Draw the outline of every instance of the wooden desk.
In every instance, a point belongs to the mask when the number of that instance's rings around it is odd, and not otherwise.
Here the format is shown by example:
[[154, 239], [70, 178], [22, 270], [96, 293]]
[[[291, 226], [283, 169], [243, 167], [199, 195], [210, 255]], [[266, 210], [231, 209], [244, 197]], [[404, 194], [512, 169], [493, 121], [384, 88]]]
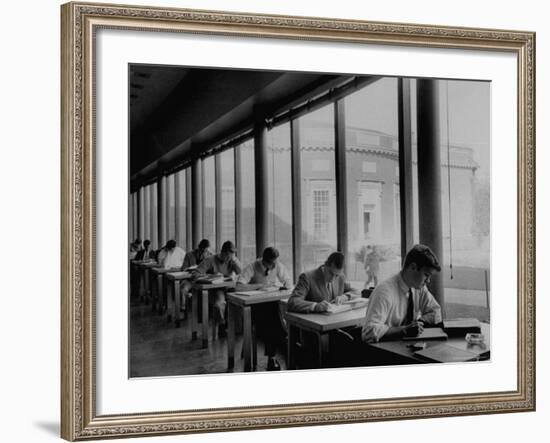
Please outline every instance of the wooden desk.
[[[256, 292], [262, 292], [258, 294], [244, 295], [237, 293], [228, 293], [227, 297], [228, 305], [228, 369], [234, 368], [234, 358], [235, 338], [236, 322], [238, 318], [238, 311], [242, 309], [243, 315], [243, 338], [244, 360], [244, 370], [248, 372], [256, 369], [257, 359], [256, 344], [254, 339], [252, 322], [251, 307], [262, 303], [277, 302], [291, 295], [292, 290], [276, 290], [274, 291], [253, 291]], [[245, 293], [250, 291], [241, 291]]]
[[137, 262], [137, 266], [139, 271], [139, 291], [140, 297], [144, 297], [148, 303], [151, 299], [151, 291], [149, 274], [151, 268], [159, 266], [155, 261], [148, 260], [145, 260]]
[[323, 368], [322, 336], [330, 331], [342, 328], [361, 325], [366, 315], [366, 306], [363, 307], [335, 314], [308, 313], [306, 314], [302, 313], [286, 312], [285, 317], [287, 324], [288, 332], [287, 363], [289, 369], [295, 369], [295, 364], [294, 345], [300, 330], [304, 330], [314, 333], [317, 337], [317, 344], [318, 364], [319, 368]]
[[[209, 343], [208, 324], [208, 296], [209, 290], [216, 289], [222, 289], [224, 290], [235, 287], [235, 282], [231, 281], [213, 284], [211, 283], [195, 283], [193, 286], [193, 290], [194, 294], [192, 298], [192, 341], [197, 338], [197, 329], [198, 298], [201, 297], [202, 309], [202, 347], [207, 348]], [[215, 340], [215, 323], [213, 323], [213, 334]]]
[[[406, 364], [433, 363], [433, 361], [429, 361], [415, 354], [415, 351], [407, 346], [415, 341], [393, 340], [391, 341], [384, 341], [367, 344], [368, 348], [376, 352], [376, 364]], [[487, 359], [490, 352], [490, 325], [486, 323], [481, 323], [481, 331], [485, 337], [485, 343], [482, 345], [470, 345], [465, 340], [466, 337], [430, 340], [423, 340], [426, 344], [427, 348], [444, 343], [452, 347], [471, 352], [478, 355], [479, 360]]]
[[[167, 281], [168, 290], [170, 287], [174, 301], [173, 317], [175, 321], [175, 325], [178, 329], [180, 327], [181, 315], [180, 311], [181, 309], [180, 286], [180, 282], [192, 278], [192, 274], [188, 272], [180, 271], [182, 272], [169, 272], [165, 274], [165, 278]], [[170, 293], [166, 296], [170, 299]]]

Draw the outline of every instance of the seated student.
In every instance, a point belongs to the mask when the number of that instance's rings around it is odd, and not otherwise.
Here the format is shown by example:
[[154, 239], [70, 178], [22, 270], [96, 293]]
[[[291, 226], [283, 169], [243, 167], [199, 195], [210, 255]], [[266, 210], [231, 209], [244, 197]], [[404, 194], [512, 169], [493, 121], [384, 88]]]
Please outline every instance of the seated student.
[[300, 275], [297, 283], [288, 302], [288, 311], [301, 313], [324, 312], [328, 310], [331, 303], [338, 304], [350, 299], [359, 297], [360, 296], [346, 281], [343, 269], [345, 260], [344, 255], [340, 252], [335, 252], [330, 254], [325, 263], [316, 269], [304, 272]]
[[138, 252], [142, 249], [141, 240], [142, 239], [135, 239], [130, 245], [130, 259], [134, 260]]
[[[292, 281], [288, 272], [284, 265], [278, 261], [279, 251], [273, 247], [266, 247], [263, 252], [262, 257], [251, 263], [244, 268], [237, 281], [237, 290], [248, 290], [274, 288], [278, 288], [282, 287], [289, 288], [292, 286]], [[279, 313], [278, 302], [272, 302], [270, 303], [263, 303], [252, 307], [252, 313], [258, 334], [265, 341], [265, 353], [268, 358], [267, 371], [273, 371], [280, 370], [280, 365], [275, 356], [277, 345], [284, 343], [284, 331], [280, 320]]]
[[155, 254], [155, 253], [150, 246], [151, 243], [150, 240], [145, 240], [143, 243], [143, 249], [137, 252], [137, 254], [135, 258], [135, 260], [144, 260], [153, 259]]
[[[191, 267], [200, 265], [205, 258], [212, 256], [212, 254], [209, 249], [211, 243], [206, 239], [202, 239], [199, 243], [197, 248], [191, 251], [187, 252], [184, 258], [183, 263], [181, 270], [184, 271]], [[180, 295], [184, 301], [182, 304], [182, 309], [186, 310], [185, 309], [187, 297], [191, 295], [190, 291], [193, 284], [191, 280], [184, 280], [180, 287]], [[192, 273], [197, 273], [196, 268]]]
[[[240, 274], [242, 266], [235, 254], [236, 250], [234, 245], [230, 240], [223, 243], [221, 250], [218, 254], [205, 258], [197, 268], [198, 275], [211, 274], [220, 274], [226, 277], [231, 277], [235, 274]], [[214, 290], [215, 295], [214, 310], [214, 319], [219, 325], [218, 333], [220, 337], [226, 336], [226, 329], [225, 312], [226, 302], [224, 289]]]
[[160, 266], [165, 269], [175, 270], [179, 270], [183, 263], [185, 252], [182, 248], [178, 247], [175, 240], [169, 240], [166, 244], [161, 250], [158, 255], [157, 260]]
[[440, 272], [441, 268], [435, 255], [427, 245], [415, 245], [407, 254], [401, 271], [378, 285], [371, 294], [364, 325], [362, 331], [362, 339], [366, 342], [377, 342], [384, 339], [395, 339], [405, 336], [415, 336], [422, 332], [425, 324], [437, 324], [442, 321], [441, 308], [426, 286], [435, 272]]

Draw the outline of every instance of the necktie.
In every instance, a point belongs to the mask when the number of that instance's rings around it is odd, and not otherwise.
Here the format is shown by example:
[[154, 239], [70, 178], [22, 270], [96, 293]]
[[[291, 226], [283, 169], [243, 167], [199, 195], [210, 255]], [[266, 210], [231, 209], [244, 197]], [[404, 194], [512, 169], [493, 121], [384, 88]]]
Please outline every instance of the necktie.
[[405, 324], [409, 324], [413, 322], [414, 318], [414, 305], [413, 292], [411, 288], [409, 290], [408, 304], [407, 307], [407, 312], [405, 322]]
[[332, 283], [330, 280], [327, 284], [327, 288], [328, 294], [329, 296], [328, 301], [332, 301], [334, 297], [333, 296], [333, 290]]

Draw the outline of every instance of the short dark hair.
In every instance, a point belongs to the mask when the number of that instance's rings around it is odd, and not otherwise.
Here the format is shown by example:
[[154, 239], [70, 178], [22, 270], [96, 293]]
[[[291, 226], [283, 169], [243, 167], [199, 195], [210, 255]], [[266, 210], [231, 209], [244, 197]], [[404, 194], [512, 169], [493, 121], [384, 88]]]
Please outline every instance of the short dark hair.
[[404, 263], [404, 269], [414, 263], [420, 269], [424, 267], [432, 268], [439, 272], [441, 271], [441, 267], [437, 258], [433, 251], [427, 246], [421, 244], [417, 244], [412, 247], [407, 254]]
[[221, 252], [235, 252], [235, 247], [232, 241], [227, 241], [223, 243], [221, 250]]
[[167, 242], [165, 247], [168, 249], [172, 249], [175, 248], [177, 244], [175, 240], [170, 240], [168, 241]]
[[143, 243], [144, 246], [149, 246], [151, 243], [151, 241], [149, 240], [145, 240]]
[[344, 267], [345, 257], [343, 253], [338, 251], [330, 254], [327, 259], [325, 263], [326, 266], [334, 265], [337, 269], [341, 269]]
[[203, 239], [199, 242], [198, 247], [200, 249], [205, 249], [210, 247], [210, 243], [208, 239]]
[[279, 256], [279, 251], [275, 248], [270, 246], [265, 248], [262, 255], [262, 259], [267, 262], [272, 262], [278, 258]]

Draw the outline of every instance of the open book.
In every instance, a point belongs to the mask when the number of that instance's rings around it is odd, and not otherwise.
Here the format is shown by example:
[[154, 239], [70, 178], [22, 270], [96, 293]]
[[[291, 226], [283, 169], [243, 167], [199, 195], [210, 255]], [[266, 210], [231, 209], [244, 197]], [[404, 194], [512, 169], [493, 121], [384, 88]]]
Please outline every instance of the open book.
[[352, 306], [348, 304], [338, 304], [340, 305], [334, 304], [330, 304], [327, 311], [323, 312], [323, 314], [328, 315], [330, 315], [352, 310]]
[[221, 283], [233, 281], [232, 277], [225, 277], [222, 275], [204, 275], [197, 278], [196, 283], [209, 284], [219, 284]]
[[417, 340], [440, 339], [447, 339], [448, 335], [440, 328], [426, 328], [422, 333], [416, 336], [408, 337], [403, 337], [403, 340], [407, 341], [412, 340], [417, 341]]

